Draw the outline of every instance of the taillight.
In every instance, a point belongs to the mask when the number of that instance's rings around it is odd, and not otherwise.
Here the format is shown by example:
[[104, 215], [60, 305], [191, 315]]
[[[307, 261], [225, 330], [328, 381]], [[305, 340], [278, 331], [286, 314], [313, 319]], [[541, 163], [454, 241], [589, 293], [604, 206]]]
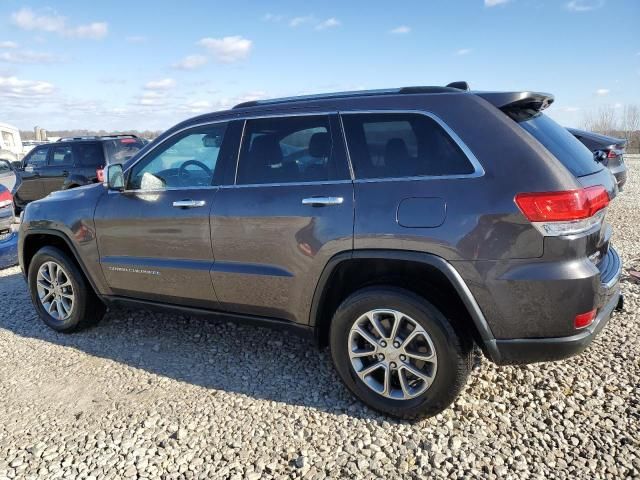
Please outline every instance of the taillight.
[[618, 152], [615, 150], [609, 150], [607, 156], [607, 158], [612, 159], [617, 157], [618, 156]]
[[5, 191], [0, 192], [0, 208], [3, 208], [11, 205], [13, 201], [13, 198], [11, 194], [8, 190], [3, 190]]
[[605, 207], [609, 204], [609, 194], [603, 186], [593, 186], [584, 189], [554, 192], [521, 193], [516, 195], [515, 202], [525, 216], [543, 235], [552, 236], [568, 235], [580, 233], [590, 230], [593, 226], [602, 222]]
[[574, 321], [574, 327], [577, 329], [588, 327], [594, 321], [597, 312], [596, 309], [591, 310], [591, 311], [581, 314], [576, 315]]
[[101, 168], [96, 170], [96, 175], [98, 182], [103, 183], [104, 181], [104, 169]]

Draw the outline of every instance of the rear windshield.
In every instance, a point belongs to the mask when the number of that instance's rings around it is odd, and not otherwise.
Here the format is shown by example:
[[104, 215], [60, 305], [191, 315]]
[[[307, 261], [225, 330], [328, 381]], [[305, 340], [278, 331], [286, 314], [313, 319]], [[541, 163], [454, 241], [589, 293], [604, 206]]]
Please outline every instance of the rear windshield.
[[108, 140], [104, 142], [108, 163], [123, 163], [127, 161], [141, 149], [145, 146], [141, 139], [134, 138], [122, 138], [120, 139]]
[[593, 153], [566, 129], [544, 114], [539, 114], [529, 119], [518, 123], [534, 137], [559, 160], [577, 177], [588, 175], [597, 172], [603, 168], [595, 159]]

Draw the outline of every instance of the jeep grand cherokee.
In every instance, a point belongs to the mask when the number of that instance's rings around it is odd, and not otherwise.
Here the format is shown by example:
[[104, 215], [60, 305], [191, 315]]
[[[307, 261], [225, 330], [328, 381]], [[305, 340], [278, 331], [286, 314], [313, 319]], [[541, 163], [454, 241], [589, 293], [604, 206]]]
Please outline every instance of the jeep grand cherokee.
[[477, 344], [491, 361], [502, 364], [558, 360], [582, 351], [603, 327], [619, 301], [620, 259], [610, 244], [611, 228], [605, 221], [607, 206], [618, 191], [613, 177], [578, 140], [542, 112], [553, 100], [552, 95], [528, 92], [471, 92], [458, 83], [445, 87], [419, 87], [334, 94], [244, 103], [230, 110], [196, 117], [176, 125], [123, 165], [109, 165], [106, 182], [52, 194], [27, 206], [20, 231], [19, 256], [37, 314], [53, 329], [68, 333], [101, 319], [106, 305], [115, 303], [206, 315], [223, 315], [250, 322], [289, 328], [314, 335], [321, 344], [329, 344], [336, 371], [350, 390], [370, 407], [397, 417], [415, 418], [436, 414], [448, 406], [461, 391], [469, 373], [472, 348]]

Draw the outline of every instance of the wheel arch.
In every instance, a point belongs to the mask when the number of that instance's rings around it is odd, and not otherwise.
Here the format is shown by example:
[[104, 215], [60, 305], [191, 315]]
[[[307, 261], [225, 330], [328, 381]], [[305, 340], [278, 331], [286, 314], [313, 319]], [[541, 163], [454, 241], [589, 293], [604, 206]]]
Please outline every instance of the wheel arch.
[[68, 237], [63, 232], [47, 229], [38, 229], [25, 232], [21, 241], [22, 244], [20, 250], [21, 263], [25, 277], [28, 275], [29, 267], [34, 255], [43, 247], [47, 246], [51, 246], [59, 249], [68, 255], [72, 261], [74, 261], [79, 268], [96, 295], [99, 295], [95, 284], [75, 247]]
[[[368, 286], [385, 284], [404, 288], [427, 298], [437, 306], [460, 319], [461, 326], [469, 330], [474, 339], [491, 360], [498, 361], [499, 357], [494, 336], [481, 310], [472, 293], [460, 275], [451, 264], [441, 257], [423, 252], [394, 250], [385, 250], [371, 249], [339, 253], [330, 259], [319, 278], [313, 297], [310, 313], [309, 323], [314, 329], [320, 345], [326, 345], [331, 319], [335, 310], [344, 299], [356, 290]], [[427, 286], [437, 288], [439, 295], [430, 297], [425, 292], [433, 293], [431, 289], [425, 290]]]

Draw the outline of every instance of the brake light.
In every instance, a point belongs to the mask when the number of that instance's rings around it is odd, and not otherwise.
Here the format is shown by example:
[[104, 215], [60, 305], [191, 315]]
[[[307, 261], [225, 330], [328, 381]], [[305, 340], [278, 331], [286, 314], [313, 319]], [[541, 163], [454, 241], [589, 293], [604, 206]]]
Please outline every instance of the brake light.
[[136, 139], [130, 138], [124, 138], [126, 139], [121, 139], [120, 143], [121, 142], [123, 144], [127, 144], [136, 143], [137, 141]]
[[5, 191], [0, 192], [0, 208], [3, 208], [11, 205], [13, 201], [13, 198], [11, 194], [8, 190], [3, 190]]
[[101, 168], [96, 170], [96, 174], [98, 182], [104, 183], [104, 169]]
[[612, 158], [616, 158], [618, 155], [618, 153], [614, 150], [609, 150], [607, 156], [607, 158], [612, 159]]
[[515, 202], [526, 218], [544, 235], [554, 236], [575, 234], [589, 230], [596, 224], [601, 223], [604, 215], [603, 210], [609, 205], [609, 196], [604, 186], [593, 186], [584, 189], [554, 192], [521, 193], [516, 195]]
[[582, 314], [576, 315], [574, 322], [574, 327], [577, 329], [588, 327], [594, 321], [596, 314], [597, 310], [594, 309], [590, 311]]

